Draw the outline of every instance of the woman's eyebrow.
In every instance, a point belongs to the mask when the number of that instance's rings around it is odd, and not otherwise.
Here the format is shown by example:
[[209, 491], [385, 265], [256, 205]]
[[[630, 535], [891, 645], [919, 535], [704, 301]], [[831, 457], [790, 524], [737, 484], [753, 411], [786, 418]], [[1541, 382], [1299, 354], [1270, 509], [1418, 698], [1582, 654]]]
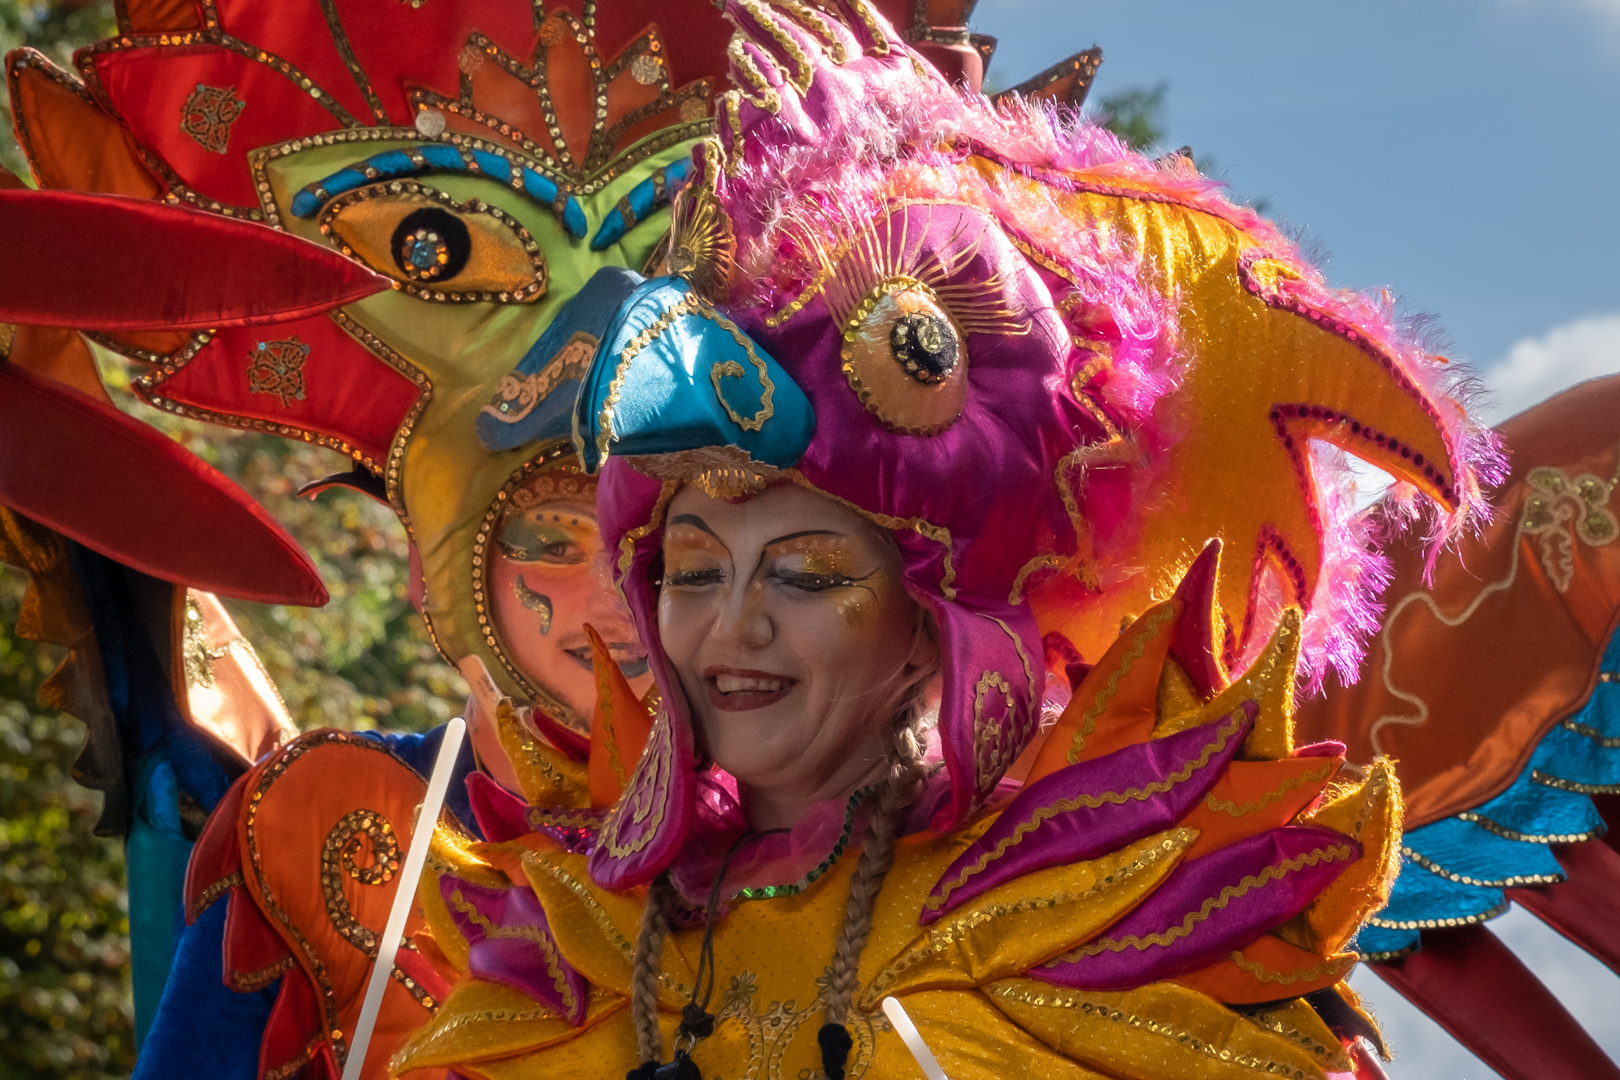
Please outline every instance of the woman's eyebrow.
[[670, 522], [671, 526], [683, 524], [696, 528], [710, 536], [724, 547], [724, 543], [702, 518], [693, 514], [680, 514], [672, 518]]
[[778, 537], [767, 542], [762, 546], [767, 549], [800, 538], [810, 536], [827, 536], [840, 537], [844, 534], [831, 530], [807, 530]]

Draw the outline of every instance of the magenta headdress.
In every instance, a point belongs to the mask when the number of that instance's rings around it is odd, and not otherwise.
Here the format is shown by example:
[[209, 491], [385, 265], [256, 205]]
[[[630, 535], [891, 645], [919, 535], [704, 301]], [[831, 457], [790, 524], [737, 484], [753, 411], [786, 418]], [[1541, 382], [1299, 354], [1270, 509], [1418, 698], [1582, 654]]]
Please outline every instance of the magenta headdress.
[[1284, 603], [1307, 611], [1307, 648], [1319, 664], [1377, 573], [1368, 553], [1338, 544], [1340, 494], [1307, 441], [1338, 445], [1394, 473], [1454, 528], [1478, 501], [1478, 466], [1495, 454], [1442, 389], [1437, 368], [1362, 300], [1331, 293], [1272, 226], [1230, 203], [1182, 161], [1148, 162], [1078, 117], [1018, 104], [1000, 107], [947, 86], [866, 3], [808, 6], [729, 0], [733, 90], [721, 100], [718, 136], [699, 148], [697, 179], [677, 200], [666, 276], [641, 285], [606, 333], [576, 411], [576, 437], [589, 469], [601, 468], [600, 522], [665, 699], [653, 736], [592, 856], [592, 874], [614, 889], [648, 881], [673, 860], [694, 821], [700, 763], [687, 705], [659, 641], [656, 614], [663, 513], [681, 482], [730, 495], [796, 482], [844, 503], [895, 535], [908, 589], [937, 619], [944, 659], [938, 733], [951, 790], [930, 823], [945, 831], [977, 811], [1036, 731], [1049, 644], [1071, 660], [1096, 661], [1126, 617], [1164, 596], [1213, 537], [1229, 552], [1216, 594], [1226, 615], [1224, 651], [1187, 664], [1194, 686], [1207, 695], [1263, 643]]

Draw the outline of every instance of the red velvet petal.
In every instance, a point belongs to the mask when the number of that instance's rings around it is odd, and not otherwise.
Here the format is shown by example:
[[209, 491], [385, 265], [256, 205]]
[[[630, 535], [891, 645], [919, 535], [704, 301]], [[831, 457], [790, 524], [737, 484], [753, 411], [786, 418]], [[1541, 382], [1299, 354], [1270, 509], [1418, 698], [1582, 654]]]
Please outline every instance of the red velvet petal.
[[228, 888], [233, 875], [239, 880], [242, 866], [237, 840], [237, 825], [242, 801], [250, 777], [256, 775], [256, 770], [250, 770], [236, 780], [217, 804], [194, 845], [187, 867], [183, 893], [187, 922], [191, 923]]
[[1615, 920], [1615, 898], [1620, 895], [1620, 853], [1605, 843], [1596, 840], [1554, 847], [1554, 853], [1568, 876], [1566, 881], [1558, 884], [1507, 890], [1509, 898], [1527, 908], [1545, 923], [1604, 963], [1612, 970], [1620, 973], [1620, 923]]
[[293, 958], [287, 945], [278, 934], [244, 887], [232, 889], [227, 915], [223, 945], [224, 981], [234, 990], [245, 992], [261, 989], [291, 969]]
[[319, 81], [309, 90], [299, 84], [297, 72], [282, 72], [278, 59], [266, 53], [264, 62], [221, 45], [203, 43], [150, 45], [136, 38], [137, 44], [80, 54], [80, 67], [90, 89], [123, 119], [140, 142], [155, 152], [185, 183], [205, 197], [234, 207], [257, 208], [260, 202], [245, 155], [255, 149], [369, 120], [368, 111], [353, 114], [338, 102], [359, 98], [352, 85], [341, 98]]
[[116, 196], [58, 191], [0, 191], [0, 234], [8, 251], [24, 255], [0, 262], [0, 321], [96, 330], [141, 328], [198, 329], [294, 319], [326, 311], [388, 288], [388, 280], [329, 249], [268, 227], [189, 209]]
[[403, 374], [357, 342], [328, 317], [319, 315], [270, 327], [225, 329], [171, 374], [154, 373], [152, 384], [138, 383], [135, 390], [149, 402], [172, 401], [209, 413], [206, 419], [229, 426], [252, 427], [325, 443], [345, 453], [359, 453], [367, 468], [380, 475], [385, 472], [389, 447], [397, 430], [425, 391], [411, 375]]
[[[298, 1068], [327, 1047], [316, 992], [302, 969], [295, 968], [283, 977], [280, 990], [263, 1033], [260, 1051], [259, 1076], [290, 1076], [298, 1072]], [[318, 1066], [301, 1074], [306, 1078], [321, 1072]]]
[[1507, 1080], [1620, 1080], [1620, 1069], [1523, 963], [1483, 925], [1422, 933], [1422, 949], [1396, 962], [1370, 965], [1375, 972]]
[[9, 365], [0, 365], [0, 503], [101, 553], [154, 577], [241, 599], [312, 606], [324, 604], [329, 597], [312, 563], [291, 537], [234, 483], [164, 435], [87, 396]]

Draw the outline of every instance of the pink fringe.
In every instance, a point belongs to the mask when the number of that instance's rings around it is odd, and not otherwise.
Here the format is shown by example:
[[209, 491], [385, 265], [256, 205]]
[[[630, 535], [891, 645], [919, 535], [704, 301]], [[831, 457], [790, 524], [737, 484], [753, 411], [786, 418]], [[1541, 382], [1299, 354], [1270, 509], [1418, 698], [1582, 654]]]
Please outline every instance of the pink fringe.
[[[1444, 546], [1490, 515], [1483, 493], [1506, 474], [1500, 441], [1468, 416], [1478, 386], [1466, 371], [1429, 354], [1419, 334], [1399, 323], [1390, 297], [1335, 290], [1281, 230], [1252, 211], [1225, 198], [1222, 184], [1187, 171], [1161, 168], [1070, 108], [1015, 99], [1001, 105], [936, 84], [906, 80], [903, 93], [881, 83], [814, 145], [770, 145], [724, 182], [737, 236], [741, 286], [733, 302], [778, 304], [808, 283], [815, 268], [792, 238], [807, 221], [828, 215], [827, 193], [837, 193], [839, 215], [876, 209], [891, 192], [955, 199], [982, 207], [1008, 228], [1061, 255], [1088, 310], [1105, 309], [1112, 318], [1113, 367], [1099, 391], [1102, 402], [1138, 445], [1145, 462], [1133, 484], [1138, 515], [1161, 479], [1165, 450], [1176, 438], [1155, 419], [1155, 406], [1178, 387], [1182, 365], [1175, 346], [1177, 298], [1147, 287], [1139, 272], [1140, 257], [1120, 240], [1072, 220], [1047, 192], [1069, 188], [1068, 173], [1086, 169], [1089, 181], [1118, 181], [1221, 218], [1254, 238], [1304, 276], [1292, 289], [1333, 319], [1352, 325], [1392, 356], [1435, 405], [1456, 466], [1457, 509], [1450, 513], [1401, 484], [1376, 517], [1351, 510], [1349, 475], [1337, 450], [1316, 447], [1318, 499], [1326, 531], [1322, 570], [1304, 627], [1300, 688], [1315, 693], [1330, 669], [1352, 682], [1382, 612], [1379, 597], [1391, 577], [1390, 562], [1377, 550], [1396, 528], [1423, 528], [1430, 567]], [[988, 156], [1008, 168], [1038, 175], [1052, 187], [999, 189], [975, 172], [956, 167], [969, 152]], [[1128, 541], [1129, 521], [1099, 524], [1118, 541]], [[1273, 582], [1272, 605], [1282, 593]]]

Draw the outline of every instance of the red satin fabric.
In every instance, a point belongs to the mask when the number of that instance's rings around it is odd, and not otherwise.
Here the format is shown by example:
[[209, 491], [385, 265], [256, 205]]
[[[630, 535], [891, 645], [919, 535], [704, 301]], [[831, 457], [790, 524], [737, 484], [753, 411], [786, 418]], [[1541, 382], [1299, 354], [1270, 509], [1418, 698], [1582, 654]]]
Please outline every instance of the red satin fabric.
[[228, 596], [260, 602], [320, 606], [329, 598], [315, 567], [294, 540], [229, 479], [162, 434], [85, 395], [5, 363], [0, 366], [0, 503], [90, 548], [155, 577]]
[[1534, 974], [1486, 927], [1479, 925], [1424, 933], [1421, 950], [1395, 962], [1371, 965], [1373, 970], [1507, 1080], [1620, 1080], [1620, 1070]]
[[1620, 973], [1620, 921], [1615, 920], [1615, 899], [1620, 896], [1620, 853], [1606, 843], [1597, 840], [1553, 848], [1568, 880], [1558, 884], [1507, 890], [1509, 898], [1528, 909], [1543, 922], [1614, 970]]
[[390, 282], [330, 249], [262, 225], [138, 199], [72, 192], [0, 190], [0, 240], [12, 256], [0, 264], [0, 322], [70, 327], [82, 330], [205, 329], [293, 319], [320, 313], [383, 290]]

